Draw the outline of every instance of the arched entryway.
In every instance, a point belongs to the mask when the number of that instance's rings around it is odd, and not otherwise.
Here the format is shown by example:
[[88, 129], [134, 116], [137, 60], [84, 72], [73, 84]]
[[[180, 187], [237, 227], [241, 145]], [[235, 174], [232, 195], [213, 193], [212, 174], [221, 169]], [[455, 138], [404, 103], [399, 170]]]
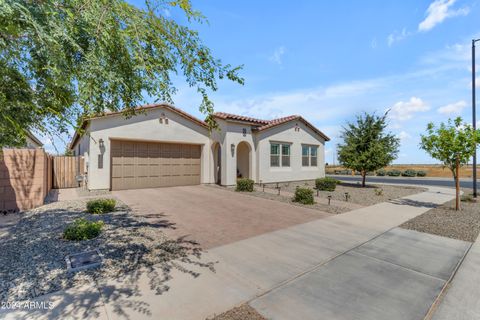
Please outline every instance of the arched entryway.
[[251, 148], [248, 142], [243, 141], [238, 144], [237, 149], [237, 178], [251, 178]]
[[221, 183], [221, 147], [219, 143], [217, 142], [216, 141], [212, 147], [213, 161], [213, 175], [215, 183], [220, 185]]

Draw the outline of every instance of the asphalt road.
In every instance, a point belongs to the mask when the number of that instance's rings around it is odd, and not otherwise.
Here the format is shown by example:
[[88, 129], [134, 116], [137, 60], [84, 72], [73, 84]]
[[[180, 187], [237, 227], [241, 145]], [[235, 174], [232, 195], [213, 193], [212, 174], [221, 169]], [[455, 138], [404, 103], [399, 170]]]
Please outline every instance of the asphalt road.
[[[423, 185], [436, 186], [451, 187], [455, 187], [454, 183], [453, 178], [449, 179], [440, 179], [418, 178], [388, 177], [368, 176], [366, 179], [367, 183], [372, 182], [382, 183], [403, 184]], [[359, 176], [327, 175], [339, 180], [357, 182], [361, 182], [361, 177]], [[472, 188], [472, 180], [461, 180], [459, 185], [463, 188]], [[477, 185], [480, 187], [480, 184]]]

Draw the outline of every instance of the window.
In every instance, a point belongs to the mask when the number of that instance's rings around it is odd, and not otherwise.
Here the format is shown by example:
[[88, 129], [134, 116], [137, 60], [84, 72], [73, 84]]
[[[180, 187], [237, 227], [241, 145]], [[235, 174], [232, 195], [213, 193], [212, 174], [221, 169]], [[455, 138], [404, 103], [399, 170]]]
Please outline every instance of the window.
[[290, 165], [290, 144], [272, 143], [271, 142], [270, 157], [270, 163], [271, 167], [289, 167]]
[[302, 145], [302, 166], [309, 166], [316, 167], [318, 162], [317, 163], [318, 147], [316, 146]]
[[318, 147], [314, 146], [311, 146], [310, 149], [310, 166], [317, 166], [317, 153]]
[[302, 145], [302, 166], [309, 166], [309, 153], [310, 149], [309, 146]]
[[271, 144], [271, 156], [270, 154], [271, 160], [270, 158], [271, 163], [271, 167], [279, 167], [280, 165], [280, 145], [278, 144]]
[[282, 144], [282, 164], [281, 162], [282, 167], [289, 167], [290, 165], [290, 145], [288, 144]]

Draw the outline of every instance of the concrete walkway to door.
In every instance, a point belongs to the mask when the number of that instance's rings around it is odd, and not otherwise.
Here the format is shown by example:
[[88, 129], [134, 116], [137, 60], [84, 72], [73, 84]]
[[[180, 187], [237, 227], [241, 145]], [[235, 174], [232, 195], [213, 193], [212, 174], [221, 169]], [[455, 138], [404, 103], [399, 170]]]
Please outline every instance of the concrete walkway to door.
[[[60, 315], [66, 318], [134, 319], [204, 319], [246, 302], [271, 319], [390, 319], [415, 320], [422, 319], [469, 245], [464, 242], [396, 228], [400, 224], [428, 210], [433, 206], [453, 199], [453, 191], [432, 187], [429, 191], [380, 204], [270, 232], [208, 250], [202, 256], [178, 260], [170, 264], [171, 271], [167, 280], [159, 277], [166, 266], [158, 266], [151, 270], [138, 270], [130, 274], [101, 282], [78, 293], [79, 299], [74, 299], [75, 293], [56, 294], [54, 311], [44, 313], [37, 318], [53, 318]], [[0, 314], [7, 319], [28, 319], [28, 311]], [[162, 290], [158, 290], [157, 281], [163, 285]], [[75, 309], [75, 301], [81, 301]]]

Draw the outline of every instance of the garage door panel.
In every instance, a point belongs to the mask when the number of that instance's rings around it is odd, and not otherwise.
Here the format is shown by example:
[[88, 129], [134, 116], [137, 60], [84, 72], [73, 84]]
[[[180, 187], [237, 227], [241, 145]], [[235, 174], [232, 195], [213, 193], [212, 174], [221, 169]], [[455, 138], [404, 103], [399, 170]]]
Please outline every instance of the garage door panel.
[[200, 167], [201, 147], [197, 145], [143, 142], [127, 141], [112, 141], [111, 146], [111, 170], [112, 190], [130, 189], [137, 188], [148, 188], [172, 186], [191, 185], [200, 184]]

